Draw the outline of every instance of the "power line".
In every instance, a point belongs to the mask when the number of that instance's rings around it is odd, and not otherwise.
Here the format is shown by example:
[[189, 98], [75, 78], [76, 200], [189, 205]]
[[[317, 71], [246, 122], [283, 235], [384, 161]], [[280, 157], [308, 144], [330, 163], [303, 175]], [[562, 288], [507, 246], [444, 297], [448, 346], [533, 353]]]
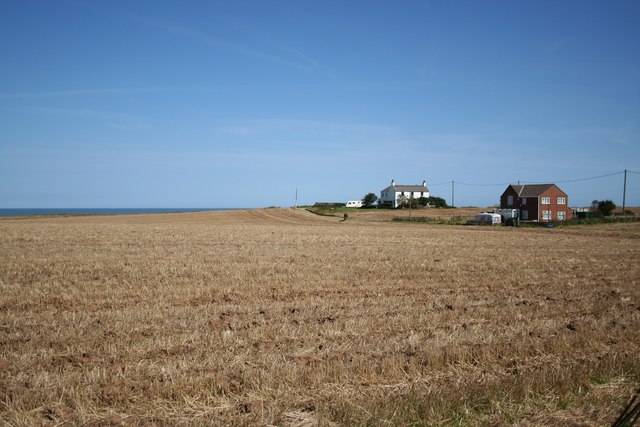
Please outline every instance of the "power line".
[[[624, 174], [624, 171], [621, 171], [608, 174], [583, 178], [572, 179], [564, 180], [558, 180], [536, 181], [518, 181], [518, 185], [522, 182], [522, 184], [538, 184], [551, 182], [556, 183], [563, 183], [578, 182], [599, 179]], [[457, 181], [455, 181], [455, 184], [467, 186], [482, 187], [494, 187], [499, 186], [512, 185], [514, 182], [506, 183], [494, 183], [490, 184], [478, 183], [468, 183]], [[428, 184], [432, 187], [451, 184], [451, 180], [447, 182], [440, 183], [434, 184]], [[640, 174], [640, 172], [633, 171], [629, 170], [628, 173]]]
[[[627, 173], [640, 174], [640, 171], [633, 171], [625, 169], [625, 170], [602, 175], [581, 178], [562, 180], [548, 180], [544, 182], [534, 181], [517, 181], [517, 185], [527, 185], [551, 183], [564, 183], [581, 182], [605, 178], [624, 174], [623, 197], [623, 212], [625, 211], [627, 186]], [[454, 180], [450, 181], [432, 184], [430, 182], [429, 187], [434, 187], [447, 185], [451, 185], [451, 205], [454, 206], [455, 184], [473, 187], [493, 187], [513, 185], [513, 183], [494, 183], [490, 184], [480, 183], [467, 183]]]
[[507, 183], [487, 184], [474, 184], [455, 181], [456, 184], [464, 185], [469, 186], [483, 187], [500, 186], [509, 185], [512, 183]]
[[[550, 182], [558, 183], [562, 183], [575, 182], [591, 180], [603, 178], [618, 175], [624, 174], [624, 171], [619, 171], [621, 172], [617, 172], [609, 174], [591, 177], [585, 178], [574, 179], [566, 180], [552, 181]], [[525, 183], [531, 184], [542, 183], [540, 182], [527, 182]]]

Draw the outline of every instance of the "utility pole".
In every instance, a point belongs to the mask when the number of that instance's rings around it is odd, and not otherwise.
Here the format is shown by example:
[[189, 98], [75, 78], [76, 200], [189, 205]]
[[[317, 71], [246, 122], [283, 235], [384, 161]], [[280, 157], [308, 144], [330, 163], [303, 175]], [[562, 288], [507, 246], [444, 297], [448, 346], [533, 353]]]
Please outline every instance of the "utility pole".
[[294, 208], [297, 209], [297, 204], [298, 194], [298, 190], [296, 187], [295, 193], [295, 197]]
[[622, 213], [623, 217], [625, 216], [626, 198], [626, 194], [627, 174], [627, 169], [625, 169], [624, 172], [624, 177], [623, 196], [623, 200]]
[[454, 184], [454, 180], [452, 180], [452, 184], [451, 207], [455, 207], [454, 198], [455, 191]]
[[411, 220], [411, 213], [413, 197], [413, 191], [410, 192], [409, 203], [409, 220]]

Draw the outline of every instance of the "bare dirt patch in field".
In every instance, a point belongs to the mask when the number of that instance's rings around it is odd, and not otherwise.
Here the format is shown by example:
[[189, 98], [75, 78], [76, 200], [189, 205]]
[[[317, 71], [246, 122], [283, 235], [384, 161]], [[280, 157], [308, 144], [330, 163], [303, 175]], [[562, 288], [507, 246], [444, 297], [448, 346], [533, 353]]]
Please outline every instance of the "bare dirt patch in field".
[[640, 349], [640, 226], [632, 224], [547, 229], [485, 228], [337, 220], [288, 209], [148, 215], [0, 220], [0, 419], [7, 424], [84, 424], [93, 425], [198, 424], [321, 425], [437, 423], [542, 425], [546, 424], [602, 425], [611, 423], [639, 383]]

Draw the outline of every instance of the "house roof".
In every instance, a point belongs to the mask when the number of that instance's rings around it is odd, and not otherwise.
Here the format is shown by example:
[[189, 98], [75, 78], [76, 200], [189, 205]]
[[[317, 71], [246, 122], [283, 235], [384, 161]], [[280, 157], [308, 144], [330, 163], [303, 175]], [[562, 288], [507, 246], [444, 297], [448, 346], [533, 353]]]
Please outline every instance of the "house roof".
[[427, 187], [422, 185], [397, 185], [397, 184], [394, 186], [390, 188], [394, 188], [396, 192], [424, 192], [429, 191]]
[[426, 184], [422, 185], [404, 185], [394, 184], [383, 189], [382, 191], [390, 190], [394, 192], [430, 192]]
[[518, 197], [539, 197], [550, 188], [555, 184], [534, 184], [532, 185], [510, 185], [518, 195]]

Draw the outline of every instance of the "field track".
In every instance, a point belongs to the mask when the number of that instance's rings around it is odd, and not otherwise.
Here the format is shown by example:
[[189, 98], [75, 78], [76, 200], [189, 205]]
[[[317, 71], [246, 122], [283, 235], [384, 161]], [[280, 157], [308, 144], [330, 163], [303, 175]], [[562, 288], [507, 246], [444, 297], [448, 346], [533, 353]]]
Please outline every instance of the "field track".
[[261, 221], [275, 223], [300, 224], [308, 225], [317, 224], [323, 224], [334, 223], [338, 221], [335, 217], [325, 217], [314, 214], [303, 209], [260, 209], [258, 210], [253, 210], [248, 212], [252, 218], [254, 218], [256, 222]]
[[222, 225], [229, 224], [242, 224], [246, 225], [259, 224], [295, 224], [308, 225], [333, 223], [338, 222], [340, 218], [316, 215], [303, 209], [283, 208], [265, 208], [262, 209], [207, 211], [195, 212], [143, 214], [113, 215], [59, 215], [24, 217], [17, 218], [13, 217], [0, 217], [0, 221], [33, 221], [53, 223], [60, 222], [88, 223], [139, 224], [162, 223], [213, 223]]
[[0, 424], [13, 425], [409, 425], [561, 425], [594, 426], [611, 424], [640, 382], [640, 223], [543, 228], [447, 226], [385, 222], [368, 211], [342, 222], [340, 217], [322, 217], [299, 209], [267, 209], [140, 215], [83, 216], [0, 219]]

